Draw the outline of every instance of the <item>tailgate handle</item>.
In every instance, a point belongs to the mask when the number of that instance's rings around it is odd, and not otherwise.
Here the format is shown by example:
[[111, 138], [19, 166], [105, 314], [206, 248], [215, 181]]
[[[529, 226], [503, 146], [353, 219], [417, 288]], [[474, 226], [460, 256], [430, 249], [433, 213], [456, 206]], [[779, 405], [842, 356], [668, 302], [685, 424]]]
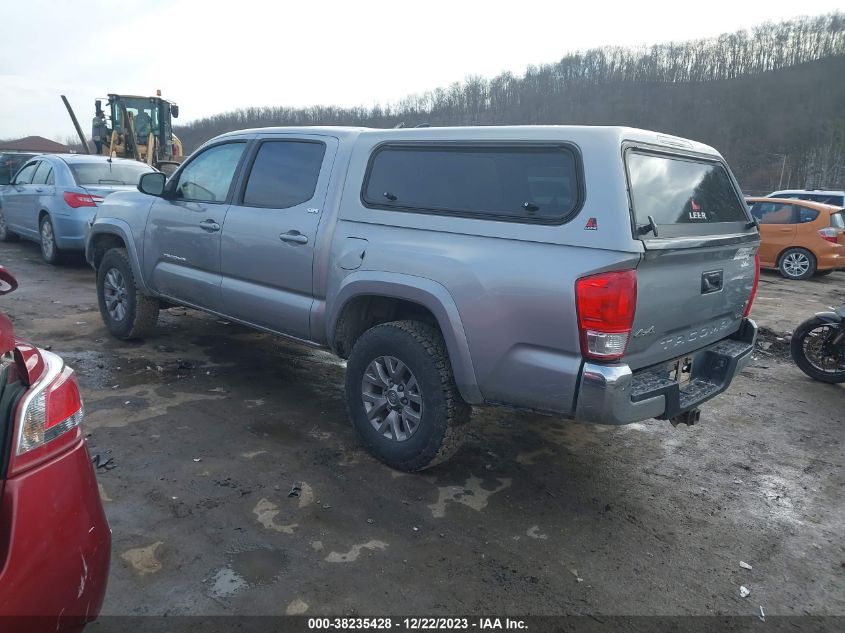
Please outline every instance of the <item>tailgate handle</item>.
[[701, 294], [707, 294], [721, 291], [723, 287], [723, 273], [722, 269], [717, 271], [711, 271], [702, 273], [701, 286]]

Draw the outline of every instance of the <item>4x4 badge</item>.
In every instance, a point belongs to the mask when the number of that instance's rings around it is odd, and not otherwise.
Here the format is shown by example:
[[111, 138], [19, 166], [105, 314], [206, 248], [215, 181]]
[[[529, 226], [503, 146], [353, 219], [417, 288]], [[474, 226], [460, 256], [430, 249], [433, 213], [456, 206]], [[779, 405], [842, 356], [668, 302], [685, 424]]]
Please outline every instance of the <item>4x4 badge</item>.
[[596, 218], [592, 217], [590, 218], [589, 218], [584, 228], [584, 230], [597, 230], [597, 222]]

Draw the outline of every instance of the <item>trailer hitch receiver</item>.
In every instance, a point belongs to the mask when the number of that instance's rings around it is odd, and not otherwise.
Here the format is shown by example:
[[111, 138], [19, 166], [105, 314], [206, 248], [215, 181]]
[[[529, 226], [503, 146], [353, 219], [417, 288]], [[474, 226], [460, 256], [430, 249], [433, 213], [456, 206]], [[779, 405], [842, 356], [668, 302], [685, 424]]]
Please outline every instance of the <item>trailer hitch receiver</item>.
[[670, 419], [670, 423], [675, 427], [680, 424], [684, 424], [690, 426], [692, 426], [700, 420], [701, 410], [697, 408], [695, 408], [680, 414]]

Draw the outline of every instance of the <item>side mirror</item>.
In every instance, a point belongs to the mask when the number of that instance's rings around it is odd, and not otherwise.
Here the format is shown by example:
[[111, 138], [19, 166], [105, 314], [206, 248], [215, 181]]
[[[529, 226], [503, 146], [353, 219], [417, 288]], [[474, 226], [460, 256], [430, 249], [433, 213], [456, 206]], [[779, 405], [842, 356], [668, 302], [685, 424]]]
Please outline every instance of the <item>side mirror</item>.
[[4, 295], [12, 292], [18, 287], [18, 283], [15, 277], [2, 266], [0, 266], [0, 295]]
[[141, 177], [138, 184], [138, 190], [145, 194], [160, 197], [163, 195], [165, 188], [166, 178], [165, 174], [159, 172], [145, 173]]
[[171, 114], [173, 118], [178, 118], [179, 114], [179, 106], [176, 104], [171, 104], [170, 109]]

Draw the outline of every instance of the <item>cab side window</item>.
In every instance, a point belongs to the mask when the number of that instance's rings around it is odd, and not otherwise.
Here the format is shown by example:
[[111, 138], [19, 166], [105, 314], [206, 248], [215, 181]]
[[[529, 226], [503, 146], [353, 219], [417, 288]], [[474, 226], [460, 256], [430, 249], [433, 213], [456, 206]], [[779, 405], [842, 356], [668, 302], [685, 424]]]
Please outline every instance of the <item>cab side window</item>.
[[38, 164], [38, 162], [32, 162], [23, 167], [17, 174], [14, 179], [14, 184], [19, 185], [23, 185], [30, 184]]
[[229, 191], [246, 144], [242, 142], [232, 142], [211, 147], [205, 150], [184, 167], [180, 175], [174, 192], [177, 199], [200, 202], [223, 202], [227, 199]]

